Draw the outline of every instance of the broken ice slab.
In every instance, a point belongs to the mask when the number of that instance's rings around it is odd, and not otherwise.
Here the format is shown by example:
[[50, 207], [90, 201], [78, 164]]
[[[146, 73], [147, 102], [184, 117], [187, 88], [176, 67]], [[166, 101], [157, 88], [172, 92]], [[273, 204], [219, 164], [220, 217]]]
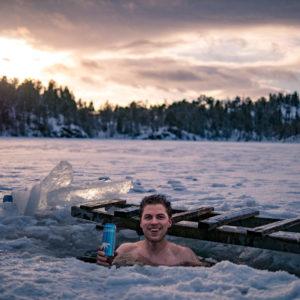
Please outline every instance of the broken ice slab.
[[73, 172], [71, 164], [66, 161], [62, 161], [51, 170], [51, 171], [40, 183], [33, 186], [30, 192], [29, 198], [25, 207], [24, 212], [25, 215], [33, 215], [37, 210], [41, 209], [45, 209], [48, 207], [47, 200], [47, 195], [49, 191], [59, 188], [65, 187], [71, 184], [73, 177]]
[[15, 203], [18, 208], [18, 211], [22, 214], [24, 214], [29, 198], [30, 194], [30, 189], [25, 189], [27, 190], [13, 190], [12, 193], [13, 202]]
[[49, 192], [47, 196], [47, 202], [48, 206], [67, 206], [88, 201], [95, 201], [103, 199], [107, 197], [113, 197], [122, 194], [128, 193], [132, 186], [131, 181], [102, 182], [86, 183], [80, 186], [71, 185], [67, 187], [54, 190]]
[[50, 191], [60, 188], [66, 187], [70, 185], [72, 183], [73, 179], [73, 174], [72, 165], [66, 161], [62, 161], [55, 167], [54, 167], [52, 171], [41, 181], [40, 186], [40, 197], [38, 205], [39, 210], [47, 207], [47, 193]]
[[65, 161], [61, 161], [41, 182], [33, 186], [31, 190], [19, 191], [13, 191], [12, 194], [14, 201], [18, 207], [19, 212], [26, 215], [33, 215], [39, 210], [43, 210], [55, 207], [65, 207], [76, 204], [80, 202], [93, 201], [101, 200], [106, 197], [112, 197], [127, 193], [132, 187], [131, 181], [119, 181], [113, 182], [103, 181], [99, 181], [91, 183], [86, 183], [79, 185], [71, 185], [73, 178], [73, 172], [71, 164]]
[[40, 184], [35, 184], [37, 185], [34, 185], [30, 192], [30, 194], [28, 202], [24, 212], [24, 215], [28, 215], [29, 216], [34, 214], [35, 212], [39, 207], [41, 192]]

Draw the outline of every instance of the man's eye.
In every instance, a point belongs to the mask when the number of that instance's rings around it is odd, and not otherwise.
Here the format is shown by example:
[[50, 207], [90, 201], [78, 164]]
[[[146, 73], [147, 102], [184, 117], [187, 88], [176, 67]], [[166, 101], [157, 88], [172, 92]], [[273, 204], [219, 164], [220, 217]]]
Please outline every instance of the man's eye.
[[152, 218], [151, 217], [150, 215], [146, 215], [145, 217], [144, 215], [144, 219], [148, 220]]
[[156, 218], [160, 219], [164, 219], [166, 217], [163, 215], [158, 215], [158, 217]]

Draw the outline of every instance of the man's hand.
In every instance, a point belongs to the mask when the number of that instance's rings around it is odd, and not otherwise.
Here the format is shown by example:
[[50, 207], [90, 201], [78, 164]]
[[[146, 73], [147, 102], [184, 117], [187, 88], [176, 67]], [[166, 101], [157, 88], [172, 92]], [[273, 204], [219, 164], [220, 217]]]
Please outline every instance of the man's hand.
[[[97, 258], [97, 263], [98, 265], [107, 266], [111, 266], [113, 259], [114, 258], [109, 257], [106, 256], [103, 250], [103, 248], [101, 245], [98, 247]], [[114, 257], [117, 255], [117, 252], [115, 252], [115, 256]]]

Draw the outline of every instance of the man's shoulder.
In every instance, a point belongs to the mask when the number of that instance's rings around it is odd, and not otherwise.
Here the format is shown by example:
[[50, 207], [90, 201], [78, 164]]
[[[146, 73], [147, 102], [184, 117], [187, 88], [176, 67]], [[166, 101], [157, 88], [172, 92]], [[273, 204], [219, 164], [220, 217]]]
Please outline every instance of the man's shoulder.
[[199, 259], [193, 251], [193, 250], [188, 247], [180, 245], [174, 243], [170, 243], [171, 249], [171, 250], [175, 256], [178, 260], [178, 264], [181, 265], [195, 265], [193, 266], [199, 265]]
[[118, 252], [113, 261], [113, 264], [119, 266], [124, 266], [133, 265], [140, 262], [138, 260], [139, 255], [140, 241], [139, 242], [125, 243], [119, 246], [119, 247], [116, 252]]
[[176, 252], [179, 253], [179, 254], [188, 252], [189, 253], [193, 251], [189, 248], [185, 246], [180, 245], [172, 242], [169, 242], [169, 245], [171, 250]]
[[122, 253], [135, 250], [136, 249], [139, 247], [139, 242], [132, 242], [130, 243], [124, 243], [120, 245], [118, 249], [117, 248], [118, 253]]

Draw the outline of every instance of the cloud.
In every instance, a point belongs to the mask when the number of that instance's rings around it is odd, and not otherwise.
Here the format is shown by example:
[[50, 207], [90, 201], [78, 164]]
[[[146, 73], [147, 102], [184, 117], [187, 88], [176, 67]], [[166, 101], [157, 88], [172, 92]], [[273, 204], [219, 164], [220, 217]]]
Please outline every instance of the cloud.
[[81, 63], [82, 67], [88, 70], [90, 71], [88, 72], [97, 72], [104, 69], [104, 68], [101, 64], [94, 60], [90, 59], [82, 59]]
[[[184, 94], [192, 93], [194, 95], [199, 95], [205, 91], [219, 91], [218, 96], [224, 99], [224, 94], [233, 97], [243, 94], [242, 95], [259, 97], [265, 94], [267, 88], [258, 82], [263, 79], [266, 80], [276, 79], [293, 80], [298, 81], [297, 76], [294, 72], [271, 66], [264, 68], [263, 70], [258, 67], [242, 67], [196, 65], [190, 65], [183, 61], [168, 59], [163, 59], [153, 58], [151, 59], [113, 59], [90, 62], [84, 65], [89, 73], [93, 76], [106, 68], [105, 76], [103, 77], [103, 81], [138, 89], [143, 89], [150, 86], [152, 90], [162, 90], [171, 92], [175, 90], [179, 90]], [[268, 93], [278, 91], [272, 86], [268, 88]]]
[[[262, 0], [243, 1], [237, 0], [163, 0], [113, 0], [12, 0], [0, 2], [0, 36], [23, 40], [34, 49], [52, 53], [66, 53], [61, 58], [42, 67], [41, 72], [44, 81], [53, 79], [60, 84], [68, 85], [78, 97], [88, 96], [98, 103], [108, 100], [129, 102], [133, 99], [148, 99], [153, 102], [162, 101], [166, 98], [175, 100], [196, 97], [204, 93], [223, 99], [243, 95], [254, 98], [273, 92], [282, 90], [291, 91], [299, 89], [300, 17], [300, 1]], [[2, 54], [0, 49], [0, 60], [8, 64], [12, 58]]]
[[195, 73], [185, 70], [179, 70], [175, 71], [163, 71], [159, 72], [151, 71], [141, 71], [140, 73], [141, 77], [152, 78], [153, 78], [157, 81], [163, 81], [182, 82], [186, 82], [186, 81], [190, 82], [195, 81], [199, 82], [201, 80]]
[[70, 0], [46, 0], [42, 1], [36, 0], [13, 0], [9, 1], [2, 1], [0, 5], [0, 25], [3, 31], [13, 30], [17, 27], [24, 27], [34, 36], [35, 40], [50, 47], [69, 49], [73, 47], [80, 49], [97, 47], [101, 49], [123, 43], [136, 43], [150, 39], [175, 35], [179, 32], [200, 32], [204, 30], [236, 26], [245, 27], [250, 25], [275, 24], [299, 26], [300, 22], [299, 14], [300, 8], [300, 1], [285, 1], [275, 0], [271, 1], [261, 0], [246, 1], [222, 0], [199, 1], [187, 0], [148, 1], [104, 0], [90, 0], [86, 1]]

